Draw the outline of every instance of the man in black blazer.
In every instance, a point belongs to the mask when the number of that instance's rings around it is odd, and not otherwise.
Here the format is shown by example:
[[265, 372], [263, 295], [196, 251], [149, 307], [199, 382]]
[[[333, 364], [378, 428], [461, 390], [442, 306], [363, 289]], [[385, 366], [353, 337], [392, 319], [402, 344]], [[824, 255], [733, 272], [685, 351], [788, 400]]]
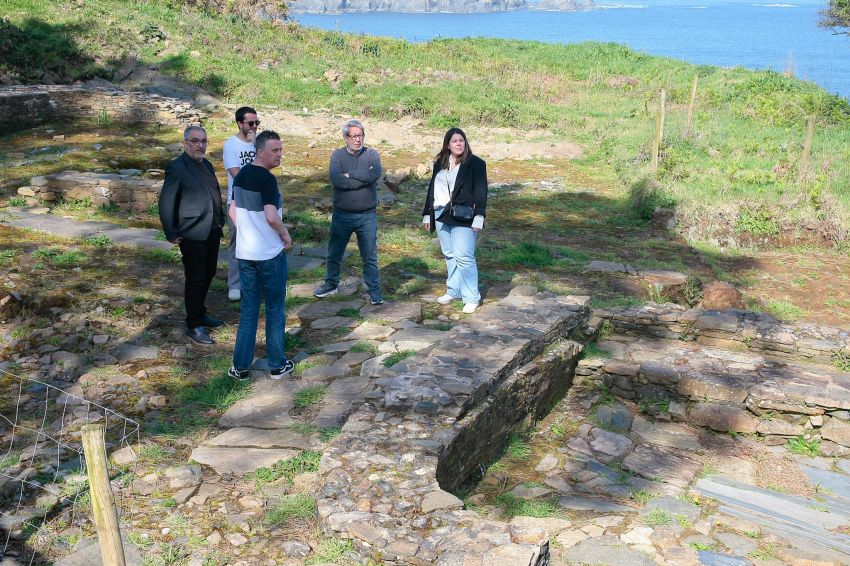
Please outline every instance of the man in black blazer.
[[159, 198], [159, 215], [167, 241], [180, 245], [185, 276], [184, 298], [186, 313], [186, 335], [195, 342], [201, 344], [215, 344], [205, 328], [222, 326], [224, 322], [207, 314], [204, 301], [216, 272], [222, 229], [225, 220], [220, 189], [212, 164], [204, 158], [208, 142], [206, 131], [201, 126], [188, 126], [184, 132], [184, 153], [169, 164]]

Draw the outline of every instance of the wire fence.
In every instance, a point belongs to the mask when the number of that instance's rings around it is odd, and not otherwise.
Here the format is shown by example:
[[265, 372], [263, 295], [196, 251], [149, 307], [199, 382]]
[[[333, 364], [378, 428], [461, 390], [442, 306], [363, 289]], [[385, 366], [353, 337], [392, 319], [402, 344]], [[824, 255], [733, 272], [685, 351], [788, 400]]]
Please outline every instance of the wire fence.
[[121, 415], [109, 408], [69, 393], [53, 385], [0, 369], [0, 436], [0, 557], [12, 557], [20, 564], [35, 565], [51, 562], [51, 557], [67, 554], [82, 540], [91, 537], [94, 532], [85, 457], [81, 440], [82, 426], [98, 423], [104, 425], [106, 452], [122, 451], [108, 464], [108, 472], [120, 519], [126, 509], [131, 492], [130, 482], [135, 472], [137, 457], [134, 447], [140, 444], [140, 423]]

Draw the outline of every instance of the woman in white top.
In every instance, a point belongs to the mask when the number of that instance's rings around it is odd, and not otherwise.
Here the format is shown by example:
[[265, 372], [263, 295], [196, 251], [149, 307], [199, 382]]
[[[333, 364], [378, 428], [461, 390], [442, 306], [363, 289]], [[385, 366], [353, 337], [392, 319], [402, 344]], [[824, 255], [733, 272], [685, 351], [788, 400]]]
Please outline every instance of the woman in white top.
[[437, 299], [440, 304], [448, 304], [457, 299], [463, 299], [463, 313], [471, 313], [475, 311], [481, 300], [478, 285], [478, 273], [475, 255], [475, 246], [478, 232], [483, 228], [487, 201], [487, 179], [485, 162], [471, 153], [465, 133], [460, 128], [451, 128], [444, 136], [442, 148], [436, 157], [423, 211], [423, 225], [426, 230], [436, 230], [447, 265], [447, 293]]

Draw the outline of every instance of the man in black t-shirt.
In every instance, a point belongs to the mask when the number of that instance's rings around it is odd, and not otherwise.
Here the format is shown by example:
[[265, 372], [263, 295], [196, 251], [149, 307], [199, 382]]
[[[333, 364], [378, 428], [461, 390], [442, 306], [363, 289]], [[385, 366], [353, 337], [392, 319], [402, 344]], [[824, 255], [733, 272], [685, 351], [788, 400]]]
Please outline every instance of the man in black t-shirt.
[[261, 295], [266, 305], [266, 350], [271, 377], [278, 380], [293, 371], [294, 363], [285, 357], [285, 293], [288, 275], [285, 250], [291, 246], [292, 240], [282, 221], [282, 199], [276, 179], [270, 171], [280, 165], [282, 151], [282, 143], [278, 134], [272, 131], [264, 131], [258, 135], [255, 142], [256, 154], [253, 163], [243, 166], [233, 181], [233, 199], [228, 211], [230, 219], [236, 227], [236, 257], [238, 262], [242, 293], [239, 323], [233, 357], [233, 364], [228, 373], [232, 378], [247, 379], [253, 362]]

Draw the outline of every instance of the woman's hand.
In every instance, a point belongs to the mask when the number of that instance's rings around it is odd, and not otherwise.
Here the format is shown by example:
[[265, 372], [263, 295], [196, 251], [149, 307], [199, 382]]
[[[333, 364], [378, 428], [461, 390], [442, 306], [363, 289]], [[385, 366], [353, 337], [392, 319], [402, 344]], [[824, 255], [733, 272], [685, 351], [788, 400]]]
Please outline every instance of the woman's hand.
[[430, 231], [430, 226], [431, 228], [430, 222], [424, 222], [423, 225], [423, 229], [427, 231]]
[[473, 227], [472, 226], [472, 231], [475, 233], [477, 233], [481, 231], [481, 228]]

